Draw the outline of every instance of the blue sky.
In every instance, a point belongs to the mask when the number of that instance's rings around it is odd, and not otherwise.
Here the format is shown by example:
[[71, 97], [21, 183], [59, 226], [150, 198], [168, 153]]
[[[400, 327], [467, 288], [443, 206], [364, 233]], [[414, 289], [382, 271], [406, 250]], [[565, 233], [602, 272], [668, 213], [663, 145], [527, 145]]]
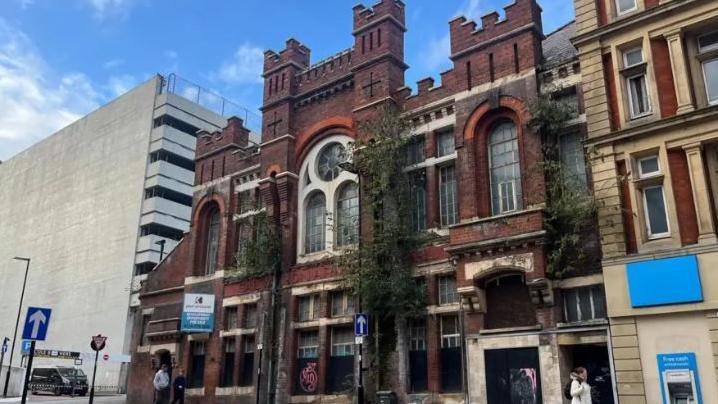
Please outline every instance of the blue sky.
[[[313, 63], [352, 45], [351, 28], [353, 0], [4, 0], [0, 0], [0, 160], [5, 160], [157, 73], [174, 73], [220, 93], [255, 112], [260, 105], [262, 84], [260, 76], [264, 49], [281, 49], [287, 37], [295, 37], [311, 49]], [[412, 85], [419, 79], [430, 75], [438, 78], [439, 72], [451, 67], [448, 57], [448, 21], [459, 13], [478, 21], [480, 16], [494, 9], [500, 10], [510, 0], [405, 0], [407, 12], [406, 58], [410, 68], [406, 76], [407, 84]], [[544, 29], [547, 33], [571, 20], [574, 14], [572, 0], [538, 0], [544, 10]]]

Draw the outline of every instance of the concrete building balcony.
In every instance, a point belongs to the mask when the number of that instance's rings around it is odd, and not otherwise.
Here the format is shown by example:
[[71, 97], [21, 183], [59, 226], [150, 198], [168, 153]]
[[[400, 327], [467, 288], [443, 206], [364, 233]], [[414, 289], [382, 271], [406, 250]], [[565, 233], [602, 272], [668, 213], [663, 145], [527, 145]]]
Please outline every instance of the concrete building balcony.
[[193, 149], [189, 149], [186, 147], [167, 139], [159, 139], [151, 142], [150, 147], [150, 153], [155, 152], [160, 150], [164, 150], [184, 158], [188, 160], [193, 160], [195, 154]]
[[142, 215], [140, 223], [141, 226], [152, 224], [158, 224], [179, 230], [184, 232], [188, 232], [190, 223], [189, 220], [186, 220], [166, 214], [160, 212], [154, 211], [156, 212], [147, 213]]
[[159, 251], [143, 251], [141, 252], [137, 252], [135, 258], [135, 264], [151, 263], [155, 263], [155, 264], [159, 262]]
[[186, 183], [179, 181], [175, 179], [157, 175], [146, 179], [145, 182], [145, 189], [147, 189], [158, 186], [164, 188], [180, 193], [190, 196], [192, 196], [193, 192], [192, 186]]
[[159, 197], [144, 199], [142, 207], [142, 214], [146, 214], [154, 212], [158, 212], [188, 221], [190, 220], [191, 212], [191, 207]]
[[178, 241], [156, 235], [147, 235], [145, 236], [141, 236], [138, 241], [138, 245], [137, 249], [138, 253], [142, 252], [153, 251], [159, 253], [160, 251], [160, 246], [156, 243], [164, 239], [165, 243], [164, 252], [164, 257], [178, 245]]
[[177, 166], [164, 161], [156, 161], [149, 164], [147, 170], [147, 178], [159, 175], [175, 179], [186, 184], [191, 185], [194, 183], [194, 172]]

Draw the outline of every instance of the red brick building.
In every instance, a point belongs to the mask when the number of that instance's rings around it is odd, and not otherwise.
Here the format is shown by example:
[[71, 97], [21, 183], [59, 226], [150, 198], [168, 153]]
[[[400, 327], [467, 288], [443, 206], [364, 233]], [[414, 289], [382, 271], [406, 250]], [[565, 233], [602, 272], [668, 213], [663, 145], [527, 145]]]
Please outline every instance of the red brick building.
[[[150, 399], [152, 370], [162, 361], [187, 369], [190, 402], [254, 402], [259, 387], [260, 402], [352, 402], [358, 371], [358, 357], [353, 332], [354, 298], [341, 289], [341, 269], [335, 267], [333, 256], [357, 241], [360, 209], [356, 175], [340, 169], [336, 156], [357, 136], [357, 125], [385, 103], [396, 105], [414, 123], [407, 172], [420, 178], [413, 217], [416, 230], [437, 233], [438, 240], [416, 252], [415, 276], [426, 281], [426, 316], [410, 320], [398, 334], [392, 386], [401, 401], [495, 403], [560, 402], [570, 367], [584, 365], [605, 379], [606, 403], [612, 398], [601, 274], [589, 269], [560, 281], [548, 279], [543, 214], [545, 183], [540, 165], [542, 143], [528, 126], [530, 104], [540, 93], [565, 98], [579, 107], [572, 130], [560, 139], [562, 160], [587, 184], [581, 140], [584, 130], [579, 91], [580, 75], [575, 50], [571, 45], [572, 23], [545, 37], [542, 28], [540, 7], [532, 0], [518, 0], [505, 8], [502, 20], [495, 12], [481, 18], [481, 27], [461, 16], [449, 22], [453, 68], [441, 74], [441, 85], [430, 78], [419, 81], [415, 95], [404, 83], [405, 4], [398, 0], [381, 0], [371, 8], [354, 6], [353, 46], [312, 65], [309, 48], [292, 38], [280, 52], [265, 52], [262, 144], [252, 145], [240, 119], [232, 119], [222, 132], [198, 134], [196, 181], [192, 228], [175, 251], [152, 272], [143, 288], [137, 322], [128, 400], [141, 403]], [[248, 279], [236, 276], [234, 257], [253, 232], [246, 219], [262, 213], [281, 228], [281, 269], [277, 274]], [[183, 296], [189, 292], [215, 295], [214, 327], [211, 333], [183, 333], [179, 330]], [[365, 361], [365, 379], [370, 380], [373, 363]]]

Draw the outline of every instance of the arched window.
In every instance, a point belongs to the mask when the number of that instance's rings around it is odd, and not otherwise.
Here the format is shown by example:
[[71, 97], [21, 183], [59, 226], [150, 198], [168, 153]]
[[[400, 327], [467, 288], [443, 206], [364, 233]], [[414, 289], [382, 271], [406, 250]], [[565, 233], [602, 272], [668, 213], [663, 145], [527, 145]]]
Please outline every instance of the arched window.
[[220, 214], [219, 209], [214, 208], [209, 215], [209, 219], [207, 231], [206, 246], [205, 274], [209, 275], [213, 274], [216, 270], [218, 258], [219, 246], [220, 220]]
[[310, 253], [325, 250], [325, 219], [326, 203], [324, 193], [317, 192], [310, 197], [307, 203], [305, 219], [305, 252]]
[[337, 246], [345, 246], [355, 244], [358, 239], [359, 227], [359, 197], [357, 184], [352, 181], [342, 186], [337, 197], [336, 215], [337, 231], [336, 238]]
[[521, 173], [519, 158], [518, 138], [516, 125], [508, 120], [495, 125], [490, 134], [488, 144], [489, 151], [492, 211], [493, 215], [514, 211], [522, 208]]

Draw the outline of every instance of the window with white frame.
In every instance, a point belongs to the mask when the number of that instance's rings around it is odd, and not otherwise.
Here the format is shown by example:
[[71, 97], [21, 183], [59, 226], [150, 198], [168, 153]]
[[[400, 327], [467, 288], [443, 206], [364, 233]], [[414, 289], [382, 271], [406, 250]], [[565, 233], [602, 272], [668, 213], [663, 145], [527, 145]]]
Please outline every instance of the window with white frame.
[[308, 321], [318, 319], [319, 317], [320, 296], [317, 294], [312, 295], [302, 296], [298, 297], [298, 321]]
[[325, 250], [326, 204], [324, 194], [317, 192], [310, 197], [307, 203], [305, 218], [306, 222], [305, 233], [305, 252], [310, 253]]
[[356, 244], [358, 240], [359, 232], [359, 202], [358, 187], [356, 183], [352, 182], [348, 182], [340, 188], [337, 200], [336, 215], [337, 232], [336, 234], [337, 246], [346, 246]]
[[331, 329], [331, 356], [352, 356], [354, 353], [354, 333], [352, 328], [344, 327], [335, 327]]
[[522, 201], [521, 174], [518, 141], [518, 135], [516, 125], [510, 121], [504, 121], [493, 128], [489, 137], [489, 151], [492, 209], [494, 215], [510, 212], [521, 209]]
[[718, 104], [718, 31], [698, 36], [699, 58], [701, 62], [703, 77], [705, 85], [708, 103], [712, 105]]
[[455, 150], [454, 135], [453, 130], [449, 130], [438, 133], [436, 137], [437, 151], [437, 157], [440, 157], [452, 154]]
[[664, 192], [664, 188], [661, 175], [661, 169], [658, 154], [637, 159], [636, 163], [638, 171], [639, 183], [639, 190], [642, 195], [647, 235], [649, 239], [662, 238], [670, 235], [669, 225]]
[[625, 77], [626, 89], [628, 96], [629, 111], [631, 119], [639, 118], [651, 114], [650, 102], [646, 76], [646, 65], [644, 62], [642, 47], [635, 47], [623, 52], [623, 63], [624, 69], [622, 73]]
[[606, 305], [604, 292], [602, 286], [598, 285], [591, 285], [593, 286], [575, 288], [562, 290], [564, 305], [564, 311], [565, 321], [570, 323], [575, 322], [587, 321], [606, 318]]
[[300, 332], [298, 336], [298, 350], [297, 354], [298, 358], [318, 358], [318, 331], [314, 330], [312, 331], [308, 331]]
[[409, 351], [426, 351], [426, 320], [423, 318], [417, 318], [415, 319], [409, 319]]
[[331, 313], [332, 317], [339, 317], [348, 315], [354, 313], [354, 301], [353, 297], [346, 291], [336, 291], [331, 293]]
[[637, 8], [636, 0], [616, 0], [617, 14], [620, 15], [636, 10]]
[[358, 241], [359, 194], [357, 183], [357, 175], [345, 170], [345, 164], [350, 163], [351, 156], [349, 152], [352, 139], [348, 136], [336, 134], [325, 137], [309, 150], [300, 168], [298, 196], [299, 200], [297, 249], [298, 261], [309, 260], [320, 257], [312, 254], [323, 252], [333, 253], [339, 248], [354, 244]]
[[441, 317], [441, 348], [455, 348], [460, 346], [460, 333], [459, 320], [457, 315], [447, 315]]
[[441, 305], [457, 303], [459, 299], [456, 286], [456, 279], [455, 275], [448, 275], [446, 276], [441, 276], [438, 278], [439, 296], [439, 304]]
[[440, 218], [441, 226], [447, 226], [457, 223], [458, 219], [458, 212], [456, 188], [455, 166], [453, 164], [439, 167]]

